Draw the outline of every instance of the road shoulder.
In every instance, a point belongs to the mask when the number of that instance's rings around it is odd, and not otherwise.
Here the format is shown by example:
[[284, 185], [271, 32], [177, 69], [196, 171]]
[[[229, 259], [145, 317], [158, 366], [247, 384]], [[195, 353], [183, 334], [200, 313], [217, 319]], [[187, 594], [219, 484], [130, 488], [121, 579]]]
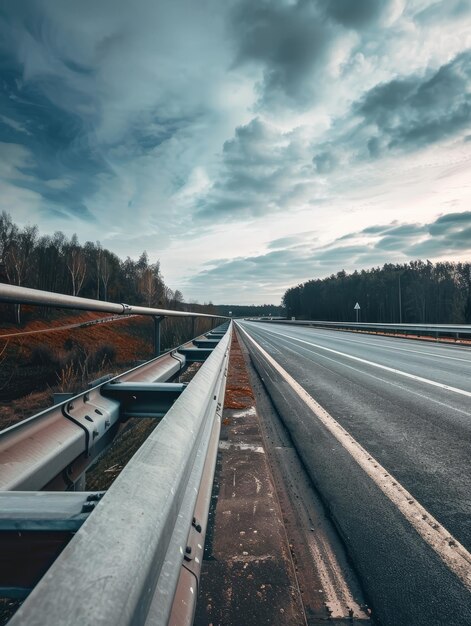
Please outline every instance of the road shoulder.
[[292, 560], [273, 479], [266, 456], [254, 399], [241, 349], [234, 333], [231, 351], [220, 445], [213, 489], [210, 517], [195, 620], [195, 626], [212, 625], [276, 625], [299, 626], [306, 623]]

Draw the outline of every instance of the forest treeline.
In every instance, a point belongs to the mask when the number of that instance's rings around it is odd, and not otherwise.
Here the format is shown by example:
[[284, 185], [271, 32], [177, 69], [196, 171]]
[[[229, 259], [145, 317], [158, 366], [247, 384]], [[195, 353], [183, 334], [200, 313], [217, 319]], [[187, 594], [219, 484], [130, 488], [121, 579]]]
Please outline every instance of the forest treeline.
[[375, 323], [439, 323], [450, 324], [471, 323], [471, 263], [465, 262], [454, 263], [450, 262], [411, 261], [405, 264], [386, 264], [381, 268], [358, 271], [348, 274], [344, 271], [323, 279], [310, 280], [287, 290], [282, 299], [288, 315], [299, 318], [332, 321], [355, 321], [354, 307], [357, 301], [360, 306], [360, 321]]
[[[185, 303], [181, 292], [170, 288], [164, 281], [159, 262], [151, 263], [145, 250], [136, 261], [128, 256], [124, 261], [97, 242], [88, 241], [81, 246], [76, 235], [69, 238], [60, 230], [51, 235], [40, 235], [37, 226], [18, 227], [6, 211], [0, 213], [0, 282], [77, 296], [161, 308], [176, 309], [225, 315], [231, 310], [233, 316], [266, 315], [281, 315], [282, 307], [271, 305], [252, 306], [200, 304], [195, 302]], [[0, 309], [0, 318], [15, 315], [17, 323], [20, 323], [20, 307], [5, 306]]]
[[218, 314], [226, 316], [231, 316], [235, 318], [241, 317], [277, 316], [285, 316], [285, 311], [283, 307], [278, 305], [262, 304], [264, 305], [215, 305]]
[[[174, 309], [183, 308], [183, 295], [178, 289], [174, 291], [167, 286], [161, 273], [159, 262], [150, 263], [147, 253], [143, 252], [137, 261], [127, 257], [124, 261], [97, 242], [88, 241], [81, 246], [75, 234], [69, 240], [63, 232], [58, 231], [51, 235], [40, 236], [37, 226], [18, 227], [12, 220], [10, 215], [5, 211], [0, 214], [0, 282], [95, 299], [123, 302], [127, 302], [132, 304]], [[208, 311], [213, 305], [206, 306], [194, 304], [189, 308]], [[15, 306], [16, 322], [20, 322], [20, 308]]]

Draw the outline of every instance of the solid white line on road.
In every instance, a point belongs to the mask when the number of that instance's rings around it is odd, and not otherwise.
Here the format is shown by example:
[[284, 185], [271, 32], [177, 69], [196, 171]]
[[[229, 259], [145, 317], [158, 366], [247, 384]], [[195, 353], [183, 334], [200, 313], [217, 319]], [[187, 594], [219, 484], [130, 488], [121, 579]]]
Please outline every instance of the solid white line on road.
[[282, 333], [275, 332], [270, 329], [270, 332], [275, 335], [286, 338], [315, 347], [322, 350], [368, 365], [399, 375], [427, 384], [447, 390], [467, 397], [471, 397], [471, 392], [415, 375], [371, 361], [336, 350], [308, 341]]
[[391, 500], [420, 535], [432, 548], [447, 566], [462, 582], [471, 592], [471, 555], [418, 501], [375, 459], [320, 405], [314, 400], [310, 394], [275, 361], [239, 324], [238, 327], [255, 347], [307, 405], [318, 419], [350, 454], [357, 463], [368, 475], [387, 497]]
[[[361, 341], [347, 337], [345, 332], [335, 338], [345, 343], [357, 344], [363, 346], [367, 345], [381, 348], [383, 350], [406, 352], [431, 357], [439, 360], [443, 359], [452, 360], [463, 362], [471, 366], [471, 350], [469, 353], [469, 358], [463, 358], [430, 352], [426, 352], [392, 345], [392, 342], [398, 340], [395, 338], [384, 337], [387, 341], [380, 343], [375, 343], [369, 340]], [[321, 334], [314, 332], [311, 333], [317, 337], [325, 337], [325, 334]], [[309, 329], [309, 331], [314, 331], [319, 329]], [[450, 346], [446, 346], [447, 349]]]
[[[390, 380], [383, 376], [381, 377], [366, 371], [361, 375], [373, 379], [401, 390], [409, 394], [417, 396], [437, 405], [444, 407], [449, 410], [457, 412], [462, 414], [469, 418], [469, 410], [463, 410], [444, 402], [443, 402], [407, 387], [402, 381], [398, 382]], [[331, 362], [338, 365], [338, 360], [328, 356], [301, 346], [298, 346], [291, 341], [286, 341], [287, 345], [283, 348], [298, 356], [300, 355], [300, 349], [310, 355], [303, 357], [320, 367], [324, 367], [330, 374], [335, 374], [334, 370], [320, 364], [314, 357], [320, 358]], [[343, 367], [358, 373], [358, 369], [354, 365], [342, 364]], [[296, 347], [298, 350], [288, 347], [288, 345]]]

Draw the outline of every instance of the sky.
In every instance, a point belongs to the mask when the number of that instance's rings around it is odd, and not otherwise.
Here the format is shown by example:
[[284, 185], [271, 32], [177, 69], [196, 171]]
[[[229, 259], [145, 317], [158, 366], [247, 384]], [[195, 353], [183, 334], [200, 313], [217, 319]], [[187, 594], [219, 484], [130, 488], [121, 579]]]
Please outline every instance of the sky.
[[81, 243], [97, 240], [121, 257], [137, 258], [143, 250], [160, 263], [167, 285], [183, 292], [184, 299], [218, 303], [278, 303], [286, 289], [308, 279], [412, 259], [471, 261], [471, 1], [462, 0], [23, 0], [0, 0], [0, 211], [6, 210], [19, 225], [38, 224], [41, 234], [62, 230], [69, 236], [76, 232]]

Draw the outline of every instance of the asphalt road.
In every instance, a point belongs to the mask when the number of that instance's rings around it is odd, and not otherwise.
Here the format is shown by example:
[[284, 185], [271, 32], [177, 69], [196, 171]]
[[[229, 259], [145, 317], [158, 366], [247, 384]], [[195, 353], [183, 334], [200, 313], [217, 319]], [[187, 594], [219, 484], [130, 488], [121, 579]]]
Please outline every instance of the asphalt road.
[[[457, 540], [471, 553], [471, 348], [285, 325], [242, 322], [240, 326], [293, 378], [401, 485], [411, 494], [415, 504], [421, 505], [448, 531], [451, 544]], [[293, 439], [311, 477], [339, 530], [379, 623], [394, 626], [471, 625], [471, 594], [464, 580], [471, 567], [459, 576], [439, 554], [432, 543], [421, 535], [407, 517], [313, 413], [267, 359], [245, 338], [255, 365]]]

